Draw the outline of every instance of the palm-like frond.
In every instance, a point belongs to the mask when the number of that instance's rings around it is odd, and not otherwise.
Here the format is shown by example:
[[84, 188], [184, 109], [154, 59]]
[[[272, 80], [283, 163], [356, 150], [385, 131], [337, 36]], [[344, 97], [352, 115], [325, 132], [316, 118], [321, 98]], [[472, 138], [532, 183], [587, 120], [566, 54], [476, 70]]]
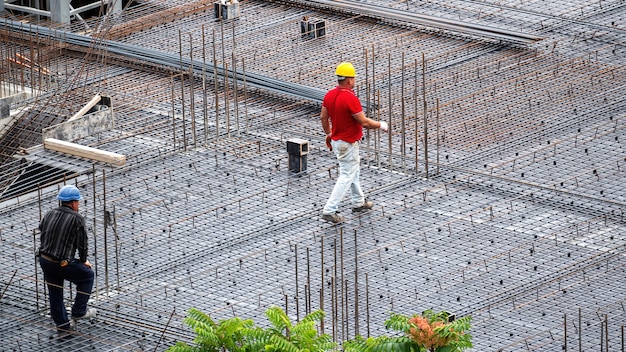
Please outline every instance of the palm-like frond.
[[395, 313], [390, 313], [390, 318], [385, 321], [385, 328], [393, 330], [399, 332], [407, 333], [412, 326], [408, 321], [410, 317]]
[[291, 322], [289, 318], [285, 312], [279, 307], [275, 306], [270, 306], [266, 311], [266, 315], [268, 319], [272, 325], [276, 330], [281, 331], [285, 329], [291, 329]]

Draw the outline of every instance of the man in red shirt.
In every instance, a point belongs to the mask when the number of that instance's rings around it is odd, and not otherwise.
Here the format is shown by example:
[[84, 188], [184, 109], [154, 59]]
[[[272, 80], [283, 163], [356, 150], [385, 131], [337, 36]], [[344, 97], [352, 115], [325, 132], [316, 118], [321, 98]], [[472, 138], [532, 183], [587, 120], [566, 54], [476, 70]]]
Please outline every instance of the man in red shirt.
[[338, 205], [349, 189], [351, 194], [352, 212], [358, 212], [368, 210], [374, 206], [373, 202], [365, 199], [359, 180], [360, 165], [359, 142], [363, 135], [362, 128], [373, 129], [380, 129], [386, 132], [388, 128], [387, 123], [370, 119], [365, 116], [360, 102], [353, 90], [356, 74], [354, 66], [348, 62], [343, 62], [337, 66], [335, 73], [338, 80], [338, 86], [327, 92], [324, 98], [320, 115], [322, 126], [326, 135], [326, 144], [336, 155], [339, 165], [339, 176], [331, 194], [324, 207], [322, 213], [322, 219], [335, 223], [343, 222], [344, 218], [338, 214]]

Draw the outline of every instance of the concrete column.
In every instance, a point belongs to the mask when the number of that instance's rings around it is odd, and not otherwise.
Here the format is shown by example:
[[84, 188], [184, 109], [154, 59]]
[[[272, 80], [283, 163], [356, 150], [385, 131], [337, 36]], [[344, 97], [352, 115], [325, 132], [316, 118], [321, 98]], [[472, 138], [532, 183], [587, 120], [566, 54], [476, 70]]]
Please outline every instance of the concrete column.
[[70, 0], [50, 0], [50, 4], [51, 20], [58, 23], [69, 24], [70, 22]]
[[0, 0], [0, 12], [4, 11], [5, 9], [5, 0]]

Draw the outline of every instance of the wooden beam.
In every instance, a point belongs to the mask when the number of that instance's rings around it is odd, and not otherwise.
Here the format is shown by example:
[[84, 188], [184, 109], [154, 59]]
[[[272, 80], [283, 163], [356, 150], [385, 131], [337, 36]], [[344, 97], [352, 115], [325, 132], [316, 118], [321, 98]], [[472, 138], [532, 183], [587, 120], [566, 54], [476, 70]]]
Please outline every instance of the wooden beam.
[[123, 166], [126, 162], [126, 156], [121, 154], [106, 151], [73, 143], [51, 138], [45, 138], [43, 144], [45, 149], [51, 150], [76, 156], [84, 158], [103, 162], [118, 166]]

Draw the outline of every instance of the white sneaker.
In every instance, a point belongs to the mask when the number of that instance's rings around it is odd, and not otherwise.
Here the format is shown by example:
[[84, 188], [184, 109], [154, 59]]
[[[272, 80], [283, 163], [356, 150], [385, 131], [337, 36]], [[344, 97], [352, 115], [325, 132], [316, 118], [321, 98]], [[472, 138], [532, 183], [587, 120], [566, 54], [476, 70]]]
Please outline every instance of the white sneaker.
[[97, 313], [97, 310], [94, 308], [87, 308], [87, 309], [84, 315], [80, 316], [72, 316], [72, 319], [76, 320], [83, 319], [88, 319], [95, 318]]

